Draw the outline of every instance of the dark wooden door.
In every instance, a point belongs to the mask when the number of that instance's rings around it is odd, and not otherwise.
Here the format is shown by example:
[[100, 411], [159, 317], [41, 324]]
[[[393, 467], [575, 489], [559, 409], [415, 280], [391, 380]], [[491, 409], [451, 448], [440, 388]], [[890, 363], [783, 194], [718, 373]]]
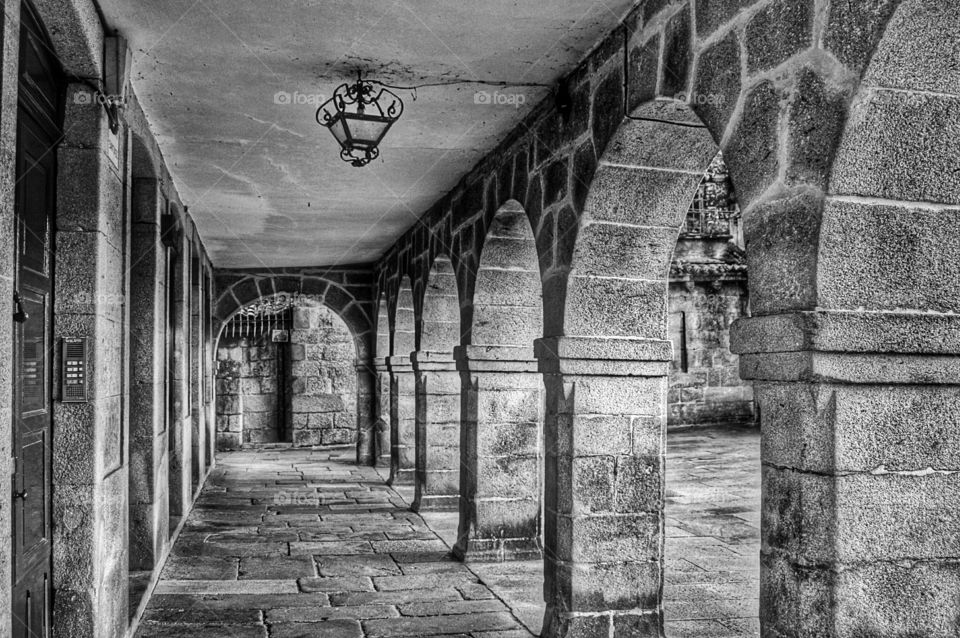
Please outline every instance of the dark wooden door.
[[60, 82], [42, 30], [29, 7], [23, 7], [20, 52], [20, 72], [16, 159], [15, 236], [15, 283], [14, 348], [13, 445], [15, 468], [13, 480], [13, 638], [46, 638], [50, 632], [51, 590], [51, 450], [53, 383], [52, 310], [53, 306], [54, 228], [56, 169], [56, 147], [59, 142]]

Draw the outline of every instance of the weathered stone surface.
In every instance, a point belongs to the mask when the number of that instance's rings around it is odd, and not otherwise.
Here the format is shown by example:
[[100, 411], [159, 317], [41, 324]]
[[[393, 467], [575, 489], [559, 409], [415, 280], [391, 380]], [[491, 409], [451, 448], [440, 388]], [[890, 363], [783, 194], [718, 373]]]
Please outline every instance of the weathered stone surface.
[[745, 38], [747, 53], [747, 72], [752, 73], [766, 70], [777, 66], [792, 56], [809, 47], [813, 36], [813, 26], [814, 0], [793, 0], [789, 2], [775, 2], [760, 10], [748, 24], [745, 33]]
[[923, 201], [953, 204], [960, 200], [960, 173], [954, 172], [955, 159], [949, 144], [942, 144], [941, 140], [957, 135], [960, 119], [960, 99], [952, 96], [916, 94], [876, 89], [868, 98], [856, 104], [851, 111], [850, 120], [836, 156], [831, 181], [831, 193], [917, 202]]
[[778, 170], [779, 136], [779, 121], [782, 96], [770, 82], [765, 81], [758, 84], [743, 97], [744, 109], [726, 146], [723, 150], [726, 163], [730, 169], [741, 207], [745, 209], [754, 202], [775, 178]]
[[697, 65], [697, 72], [691, 96], [691, 106], [704, 123], [718, 139], [722, 138], [738, 102], [741, 91], [741, 50], [736, 31], [731, 31], [727, 36], [701, 53]]
[[692, 62], [692, 52], [691, 15], [689, 9], [682, 9], [669, 21], [664, 31], [663, 62], [661, 72], [660, 91], [663, 96], [682, 100], [688, 89], [690, 69]]

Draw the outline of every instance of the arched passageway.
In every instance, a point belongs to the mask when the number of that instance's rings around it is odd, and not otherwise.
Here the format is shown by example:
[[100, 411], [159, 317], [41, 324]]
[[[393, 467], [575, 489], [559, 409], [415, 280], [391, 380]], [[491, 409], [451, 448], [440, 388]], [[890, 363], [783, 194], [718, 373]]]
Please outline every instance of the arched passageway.
[[525, 210], [516, 202], [509, 202], [496, 213], [484, 241], [474, 286], [469, 337], [455, 352], [462, 383], [461, 444], [462, 448], [460, 522], [455, 554], [465, 560], [501, 560], [541, 556], [542, 383], [533, 356], [533, 341], [542, 335], [542, 295], [535, 239]]
[[303, 296], [294, 299], [282, 296], [264, 299], [243, 308], [223, 326], [217, 348], [217, 416], [218, 450], [226, 450], [287, 444], [297, 447], [328, 445], [356, 445], [358, 437], [357, 402], [358, 390], [355, 339], [342, 319], [319, 302]]
[[461, 344], [460, 305], [455, 270], [448, 256], [441, 254], [436, 256], [430, 269], [424, 288], [419, 330], [420, 338], [418, 350], [414, 355], [413, 364], [416, 376], [416, 438], [417, 472], [413, 507], [416, 512], [426, 509], [457, 510], [459, 503], [460, 459], [460, 427], [461, 405], [460, 382], [454, 358], [454, 349]]

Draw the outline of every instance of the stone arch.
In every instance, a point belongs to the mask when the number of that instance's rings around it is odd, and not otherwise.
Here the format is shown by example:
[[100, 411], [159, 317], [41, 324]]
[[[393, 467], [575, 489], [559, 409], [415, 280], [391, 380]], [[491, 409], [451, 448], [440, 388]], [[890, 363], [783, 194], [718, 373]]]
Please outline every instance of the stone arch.
[[543, 335], [543, 310], [540, 271], [536, 242], [530, 221], [523, 207], [513, 199], [509, 201], [497, 211], [484, 240], [474, 284], [470, 329], [464, 333], [464, 343], [479, 346], [488, 345], [532, 348], [532, 342]]
[[395, 304], [393, 330], [391, 336], [391, 356], [409, 357], [410, 353], [416, 350], [416, 331], [414, 293], [409, 275], [404, 275], [398, 289]]
[[346, 284], [332, 271], [327, 275], [303, 273], [277, 275], [228, 271], [218, 271], [216, 275], [218, 292], [214, 312], [216, 321], [215, 332], [219, 335], [224, 325], [242, 308], [262, 298], [277, 295], [284, 295], [294, 298], [305, 295], [318, 301], [332, 310], [344, 321], [353, 334], [356, 342], [358, 361], [367, 362], [375, 347], [375, 339], [372, 302], [369, 283], [363, 282], [357, 285]]
[[157, 159], [151, 149], [150, 145], [144, 137], [136, 132], [131, 131], [132, 144], [131, 165], [132, 175], [133, 179], [159, 179], [161, 175], [161, 171], [158, 165]]
[[460, 317], [460, 300], [458, 294], [456, 274], [450, 258], [442, 253], [435, 257], [427, 276], [419, 318], [419, 332], [420, 337], [418, 350], [451, 354], [454, 347], [461, 343]]
[[[957, 527], [938, 514], [956, 508], [959, 441], [943, 427], [958, 411], [957, 369], [960, 299], [955, 284], [960, 256], [960, 183], [956, 170], [956, 137], [960, 84], [955, 47], [960, 35], [960, 24], [953, 4], [936, 0], [900, 1], [855, 93], [849, 119], [837, 137], [837, 152], [824, 189], [792, 213], [807, 211], [816, 234], [803, 234], [796, 224], [766, 231], [773, 237], [798, 236], [809, 256], [803, 304], [765, 303], [762, 315], [742, 323], [736, 336], [743, 369], [755, 379], [763, 419], [765, 492], [763, 565], [766, 608], [760, 612], [763, 634], [832, 632], [836, 635], [949, 635], [956, 632], [956, 614], [942, 611], [960, 584], [955, 562]], [[903, 604], [904, 592], [922, 592], [923, 604]], [[910, 521], [907, 534], [889, 521]], [[803, 507], [814, 495], [824, 507]], [[815, 540], [804, 531], [818, 529]]]
[[[565, 298], [548, 299], [546, 335], [589, 337], [666, 340], [666, 303], [669, 268], [680, 227], [705, 170], [718, 151], [710, 133], [688, 106], [676, 101], [653, 101], [636, 110], [634, 115], [663, 121], [625, 121], [613, 138], [600, 160], [585, 202], [569, 272], [558, 273], [566, 277]], [[549, 286], [550, 291], [564, 290], [564, 286]]]

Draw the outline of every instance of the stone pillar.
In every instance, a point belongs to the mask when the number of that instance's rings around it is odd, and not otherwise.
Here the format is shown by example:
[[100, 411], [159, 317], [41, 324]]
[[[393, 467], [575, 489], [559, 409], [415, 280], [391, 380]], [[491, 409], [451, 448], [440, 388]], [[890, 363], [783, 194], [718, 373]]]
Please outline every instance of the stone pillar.
[[955, 352], [960, 339], [956, 318], [938, 314], [817, 311], [742, 319], [733, 326], [732, 348], [741, 355], [742, 378], [753, 380], [761, 414], [763, 487], [761, 571], [761, 628], [763, 636], [852, 638], [866, 634], [884, 638], [909, 635], [948, 636], [956, 633], [960, 520], [956, 513], [960, 497], [960, 367]]
[[413, 510], [443, 509], [456, 510], [459, 502], [461, 382], [455, 363], [450, 353], [424, 352], [414, 352], [411, 357], [416, 380], [416, 478]]
[[416, 430], [415, 409], [416, 384], [412, 366], [408, 356], [389, 356], [386, 361], [390, 374], [390, 400], [391, 468], [389, 485], [414, 484], [415, 460], [415, 434]]
[[168, 518], [166, 436], [165, 418], [166, 358], [165, 341], [166, 283], [164, 275], [164, 250], [159, 233], [160, 193], [158, 180], [151, 178], [136, 178], [133, 185], [133, 209], [131, 285], [130, 304], [131, 359], [129, 460], [130, 536], [130, 570], [153, 570], [163, 552], [167, 537]]
[[192, 454], [191, 485], [195, 496], [199, 492], [205, 475], [206, 463], [206, 414], [204, 408], [204, 332], [205, 318], [203, 314], [204, 285], [202, 273], [202, 266], [198, 251], [199, 238], [196, 238], [194, 253], [191, 258], [190, 319], [190, 369], [189, 373], [190, 385], [190, 402]]
[[543, 419], [542, 382], [530, 349], [505, 346], [458, 346], [453, 350], [461, 381], [461, 411], [460, 524], [454, 554], [461, 560], [507, 560], [541, 557], [541, 434]]
[[373, 466], [376, 459], [376, 403], [378, 399], [376, 395], [376, 374], [371, 363], [361, 363], [356, 366], [357, 376], [357, 397], [356, 408], [357, 430], [357, 465]]
[[662, 637], [662, 545], [667, 375], [672, 348], [668, 340], [562, 338], [538, 339], [535, 349], [546, 387], [544, 540], [546, 612], [542, 637]]
[[392, 447], [391, 438], [391, 376], [384, 357], [376, 357], [373, 363], [373, 368], [375, 379], [376, 394], [374, 407], [375, 411], [375, 465], [382, 467], [391, 467], [391, 451]]
[[173, 386], [171, 390], [173, 401], [173, 413], [170, 425], [169, 440], [169, 452], [170, 514], [174, 517], [182, 517], [188, 512], [192, 501], [191, 479], [192, 433], [190, 402], [189, 366], [190, 356], [189, 340], [190, 330], [190, 245], [185, 231], [179, 241], [178, 249], [170, 253], [171, 259], [175, 260], [173, 288], [173, 319], [175, 325], [171, 327], [174, 335], [173, 356]]

